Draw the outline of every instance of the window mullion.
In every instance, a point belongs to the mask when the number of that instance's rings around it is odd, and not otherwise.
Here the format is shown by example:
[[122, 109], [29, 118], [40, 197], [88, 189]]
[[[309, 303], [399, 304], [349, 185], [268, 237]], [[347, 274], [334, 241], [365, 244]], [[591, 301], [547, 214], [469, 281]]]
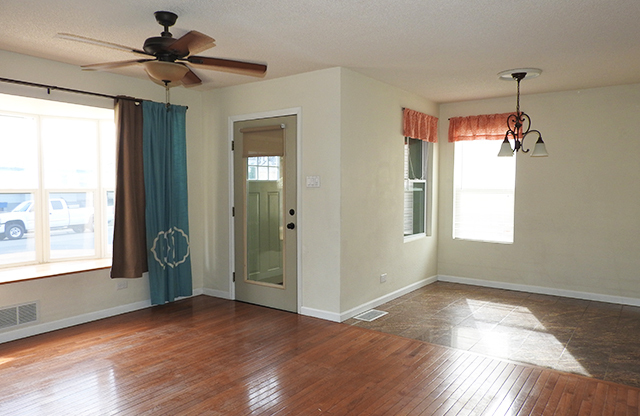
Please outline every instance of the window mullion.
[[36, 205], [34, 235], [36, 251], [36, 259], [38, 263], [45, 263], [50, 261], [49, 244], [50, 238], [48, 228], [48, 196], [44, 184], [44, 164], [42, 130], [42, 116], [33, 114], [37, 121], [37, 138], [38, 160], [38, 189], [34, 196]]
[[96, 159], [97, 173], [97, 189], [93, 190], [94, 198], [94, 212], [93, 219], [94, 241], [95, 253], [97, 257], [105, 257], [103, 238], [104, 227], [103, 214], [105, 208], [103, 190], [102, 151], [102, 138], [100, 122], [96, 121], [95, 125], [96, 129], [97, 145]]

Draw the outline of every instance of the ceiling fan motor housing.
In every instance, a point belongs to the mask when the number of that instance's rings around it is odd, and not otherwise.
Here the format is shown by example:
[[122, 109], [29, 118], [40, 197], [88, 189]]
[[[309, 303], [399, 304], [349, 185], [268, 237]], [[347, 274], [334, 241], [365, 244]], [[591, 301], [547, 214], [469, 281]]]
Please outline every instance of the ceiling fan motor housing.
[[174, 59], [179, 57], [169, 51], [169, 47], [177, 40], [171, 37], [151, 37], [146, 39], [144, 43], [143, 50], [148, 53], [158, 57], [162, 59], [162, 55], [173, 55]]
[[154, 15], [158, 23], [164, 27], [164, 31], [162, 32], [160, 37], [151, 37], [145, 40], [143, 47], [144, 51], [157, 57], [161, 61], [173, 62], [177, 59], [182, 58], [187, 55], [177, 53], [169, 48], [176, 40], [169, 31], [169, 27], [174, 25], [178, 17], [175, 13], [167, 11], [156, 11]]

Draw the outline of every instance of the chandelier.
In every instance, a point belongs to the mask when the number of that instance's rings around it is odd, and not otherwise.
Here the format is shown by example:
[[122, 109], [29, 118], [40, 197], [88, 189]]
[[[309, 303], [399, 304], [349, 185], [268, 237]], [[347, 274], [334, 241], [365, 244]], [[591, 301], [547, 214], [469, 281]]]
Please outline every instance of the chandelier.
[[[530, 134], [536, 134], [538, 137], [531, 154], [532, 157], [541, 157], [548, 156], [541, 134], [538, 130], [530, 129], [531, 121], [530, 117], [525, 113], [520, 111], [520, 82], [524, 79], [538, 76], [542, 71], [538, 69], [515, 69], [499, 73], [501, 79], [507, 80], [511, 79], [517, 81], [517, 96], [516, 113], [508, 115], [507, 122], [508, 130], [506, 131], [504, 140], [498, 154], [499, 157], [508, 157], [521, 150], [524, 153], [528, 153], [531, 149], [524, 149], [524, 140]], [[514, 143], [513, 149], [508, 139], [513, 139]]]

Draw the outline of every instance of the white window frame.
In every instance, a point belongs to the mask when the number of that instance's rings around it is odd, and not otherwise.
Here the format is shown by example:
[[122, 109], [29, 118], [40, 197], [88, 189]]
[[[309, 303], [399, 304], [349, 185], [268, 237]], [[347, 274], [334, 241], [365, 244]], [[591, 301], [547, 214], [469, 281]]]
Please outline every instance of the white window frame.
[[[403, 185], [404, 189], [403, 196], [403, 233], [405, 242], [431, 235], [431, 187], [432, 145], [428, 142], [416, 139], [405, 137], [404, 142], [404, 176]], [[414, 191], [416, 183], [420, 185], [424, 188], [423, 197], [422, 227], [416, 232], [416, 218], [414, 214], [415, 206], [413, 199], [416, 193]], [[411, 142], [420, 145], [421, 165], [417, 172], [412, 169], [409, 143]]]
[[516, 158], [501, 158], [497, 157], [500, 142], [493, 140], [478, 140], [476, 141], [461, 141], [455, 142], [454, 164], [454, 178], [452, 235], [453, 239], [494, 243], [510, 244], [514, 243], [515, 227], [515, 190]]
[[[106, 132], [102, 123], [110, 123], [111, 119], [101, 116], [91, 116], [91, 106], [69, 107], [74, 105], [62, 102], [51, 103], [47, 100], [1, 94], [5, 104], [0, 107], [0, 114], [4, 116], [34, 118], [37, 126], [37, 150], [38, 188], [21, 189], [4, 187], [0, 182], [0, 194], [32, 194], [35, 202], [36, 210], [34, 217], [35, 223], [35, 260], [0, 264], [0, 268], [15, 267], [36, 264], [110, 258], [112, 254], [111, 246], [107, 241], [107, 218], [110, 218], [107, 194], [111, 192], [115, 199], [115, 186], [105, 186], [103, 158], [100, 154], [105, 150], [102, 135]], [[46, 118], [88, 119], [96, 122], [97, 138], [96, 172], [97, 172], [96, 186], [91, 188], [45, 188], [43, 170], [44, 164], [43, 157], [44, 147], [42, 141], [42, 121]], [[92, 255], [62, 256], [52, 260], [51, 255], [49, 223], [49, 195], [59, 193], [93, 193], [93, 203], [94, 246]], [[15, 100], [15, 108], [8, 108], [9, 100]], [[79, 113], [65, 113], [60, 111], [71, 111], [72, 108], [78, 109]], [[110, 111], [113, 115], [113, 110], [95, 107], [100, 111]], [[88, 107], [84, 111], [81, 107]], [[57, 103], [61, 109], [56, 108]]]

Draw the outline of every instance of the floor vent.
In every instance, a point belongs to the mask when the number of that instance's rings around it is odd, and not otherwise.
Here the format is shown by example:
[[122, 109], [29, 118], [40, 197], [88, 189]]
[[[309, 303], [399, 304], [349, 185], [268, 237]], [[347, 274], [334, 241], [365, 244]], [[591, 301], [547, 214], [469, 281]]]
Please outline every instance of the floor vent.
[[34, 302], [0, 309], [0, 329], [3, 329], [30, 323], [38, 321], [38, 312], [37, 303]]
[[388, 312], [372, 309], [370, 310], [365, 312], [361, 314], [354, 317], [356, 319], [365, 321], [370, 322], [383, 316], [387, 314], [388, 314]]

